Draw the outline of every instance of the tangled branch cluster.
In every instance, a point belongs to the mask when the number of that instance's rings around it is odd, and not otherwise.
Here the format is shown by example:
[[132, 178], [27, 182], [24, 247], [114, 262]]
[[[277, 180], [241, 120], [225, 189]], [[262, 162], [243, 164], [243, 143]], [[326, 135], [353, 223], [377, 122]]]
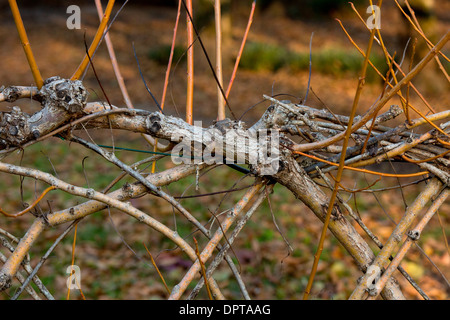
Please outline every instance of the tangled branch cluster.
[[[184, 250], [194, 263], [183, 279], [171, 292], [171, 298], [180, 298], [193, 278], [213, 255], [215, 247], [219, 249], [206, 274], [213, 295], [217, 298], [223, 298], [218, 285], [211, 276], [221, 260], [225, 258], [238, 277], [238, 273], [227, 253], [232, 242], [276, 182], [283, 185], [312, 210], [317, 217], [324, 222], [329, 200], [314, 178], [324, 178], [326, 173], [336, 170], [336, 163], [342, 150], [339, 144], [332, 144], [305, 152], [297, 151], [307, 144], [294, 142], [294, 136], [300, 137], [310, 144], [319, 143], [338, 135], [346, 130], [349, 118], [341, 115], [335, 115], [328, 111], [265, 97], [273, 103], [256, 123], [245, 130], [276, 129], [281, 133], [279, 171], [270, 176], [261, 175], [257, 165], [249, 163], [250, 173], [256, 181], [240, 201], [229, 211], [226, 218], [213, 234], [175, 199], [160, 188], [208, 167], [206, 163], [181, 165], [165, 171], [144, 176], [136, 169], [122, 162], [112, 153], [108, 152], [94, 144], [77, 137], [76, 132], [84, 128], [118, 129], [147, 134], [155, 138], [169, 140], [173, 145], [182, 141], [172, 137], [181, 137], [198, 129], [178, 118], [160, 113], [134, 109], [124, 109], [86, 102], [85, 90], [80, 81], [52, 78], [46, 81], [42, 89], [38, 91], [34, 88], [10, 88], [2, 91], [4, 100], [12, 101], [10, 92], [14, 92], [15, 98], [27, 97], [31, 91], [37, 93], [32, 97], [41, 102], [43, 108], [31, 116], [14, 107], [11, 113], [2, 112], [0, 116], [4, 125], [1, 153], [3, 157], [20, 147], [24, 147], [56, 134], [93, 150], [134, 178], [137, 183], [124, 185], [120, 190], [109, 193], [78, 187], [38, 170], [0, 162], [0, 171], [41, 180], [52, 187], [88, 199], [86, 203], [38, 217], [4, 264], [0, 276], [2, 289], [8, 288], [13, 277], [21, 277], [18, 269], [37, 237], [46, 228], [81, 219], [108, 206], [116, 208], [132, 216], [168, 237]], [[359, 170], [377, 175], [382, 173], [366, 170], [359, 167], [392, 159], [416, 163], [422, 171], [408, 175], [428, 175], [435, 177], [404, 215], [405, 224], [391, 240], [398, 243], [407, 231], [412, 219], [431, 197], [441, 193], [441, 198], [448, 194], [448, 187], [443, 192], [441, 188], [449, 183], [448, 137], [434, 129], [422, 134], [414, 133], [410, 130], [428, 122], [422, 118], [391, 128], [384, 123], [400, 115], [402, 111], [398, 106], [392, 106], [388, 111], [379, 115], [353, 132], [354, 145], [348, 149], [345, 165], [348, 170]], [[193, 247], [172, 230], [159, 222], [157, 218], [134, 207], [126, 201], [146, 194], [154, 194], [165, 199], [202, 232], [210, 241], [200, 254], [201, 264]], [[348, 211], [352, 217], [357, 218], [345, 202], [337, 200], [333, 209], [329, 229], [349, 252], [363, 272], [373, 265], [375, 256], [366, 242], [343, 214]], [[380, 291], [385, 298], [403, 298], [395, 279], [389, 277], [383, 286], [370, 290], [376, 296]], [[239, 220], [225, 246], [220, 245], [220, 241], [236, 220]], [[448, 118], [450, 112], [446, 111], [429, 116], [432, 121]], [[444, 133], [448, 132], [450, 122], [445, 122], [439, 127]], [[243, 210], [253, 198], [257, 199], [244, 215]], [[205, 131], [217, 129], [218, 123], [208, 128], [200, 128]], [[226, 144], [225, 149], [236, 149], [236, 145]], [[204, 282], [199, 282], [196, 293]]]
[[[53, 249], [78, 221], [98, 211], [112, 207], [136, 219], [171, 240], [193, 263], [177, 285], [171, 289], [169, 299], [180, 299], [195, 278], [202, 275], [188, 298], [194, 299], [204, 284], [211, 298], [224, 299], [220, 286], [212, 276], [223, 259], [228, 264], [239, 285], [244, 299], [250, 299], [245, 283], [228, 253], [236, 238], [276, 184], [283, 186], [305, 205], [324, 223], [322, 235], [329, 229], [364, 274], [356, 283], [350, 299], [374, 299], [380, 295], [386, 299], [405, 299], [393, 272], [397, 270], [411, 283], [424, 298], [428, 298], [400, 265], [407, 251], [418, 240], [423, 229], [449, 195], [450, 177], [450, 110], [424, 115], [416, 111], [401, 94], [401, 88], [412, 85], [411, 81], [429, 62], [437, 57], [450, 38], [449, 32], [434, 46], [427, 40], [430, 50], [421, 61], [398, 81], [393, 71], [394, 59], [387, 53], [381, 40], [376, 38], [373, 29], [350, 116], [336, 115], [330, 111], [263, 96], [271, 104], [257, 122], [250, 126], [236, 120], [224, 119], [226, 96], [222, 87], [221, 75], [214, 74], [219, 90], [219, 121], [207, 128], [192, 126], [192, 101], [187, 103], [188, 121], [162, 113], [163, 103], [158, 112], [129, 108], [119, 108], [99, 102], [88, 102], [86, 90], [81, 79], [101, 39], [105, 36], [109, 50], [113, 51], [105, 30], [114, 2], [110, 0], [93, 42], [80, 66], [70, 79], [52, 77], [44, 81], [38, 71], [14, 0], [9, 1], [37, 87], [12, 86], [0, 89], [0, 102], [13, 102], [18, 99], [31, 98], [39, 102], [42, 108], [33, 114], [28, 114], [15, 105], [9, 112], [0, 112], [0, 172], [23, 177], [30, 177], [49, 186], [28, 208], [16, 213], [8, 213], [0, 208], [0, 213], [8, 217], [16, 218], [31, 211], [53, 189], [86, 199], [84, 203], [57, 211], [36, 215], [32, 224], [21, 240], [0, 228], [0, 241], [11, 252], [8, 257], [0, 254], [3, 264], [0, 270], [0, 291], [8, 289], [15, 277], [22, 285], [12, 298], [16, 299], [24, 289], [35, 299], [41, 298], [29, 284], [32, 280], [47, 299], [54, 299], [37, 276], [37, 272]], [[220, 220], [214, 216], [215, 224], [209, 229], [176, 199], [161, 188], [216, 165], [203, 161], [178, 165], [157, 173], [144, 173], [138, 169], [140, 164], [155, 162], [164, 157], [161, 153], [134, 164], [126, 164], [113, 153], [80, 137], [79, 132], [90, 128], [127, 131], [143, 135], [157, 150], [167, 152], [188, 136], [194, 137], [192, 143], [205, 147], [203, 139], [195, 140], [195, 132], [201, 131], [203, 136], [237, 129], [238, 134], [247, 135], [263, 130], [276, 130], [280, 136], [276, 171], [270, 174], [260, 164], [250, 161], [262, 146], [257, 144], [241, 151], [248, 169], [236, 166], [238, 145], [236, 140], [226, 142], [224, 146], [226, 154], [234, 155], [226, 162], [232, 168], [246, 172], [253, 181], [240, 200], [227, 210]], [[381, 243], [360, 218], [342, 198], [338, 191], [349, 191], [340, 182], [343, 170], [363, 172], [381, 177], [425, 177], [429, 182], [405, 212], [386, 243]], [[7, 157], [14, 151], [55, 136], [78, 144], [96, 153], [122, 170], [123, 174], [118, 177], [104, 190], [79, 187], [46, 172], [6, 162]], [[356, 116], [356, 110], [369, 60], [370, 48], [375, 38], [381, 43], [390, 64], [388, 76], [381, 75], [385, 82], [385, 89], [379, 99], [361, 116]], [[201, 232], [207, 243], [201, 251], [196, 240], [192, 243], [158, 220], [158, 216], [139, 209], [128, 201], [143, 196], [156, 196], [165, 200], [185, 219]], [[70, 225], [33, 269], [30, 265], [28, 253], [44, 230], [63, 224]], [[416, 171], [400, 174], [375, 171], [366, 166], [390, 161], [413, 163], [418, 167]], [[376, 256], [366, 240], [353, 226], [353, 219], [380, 249]], [[193, 40], [192, 3], [179, 1], [178, 13], [183, 2], [188, 15], [188, 29]], [[383, 114], [382, 110], [395, 95], [400, 95], [402, 107], [393, 105]], [[136, 182], [123, 184], [121, 188], [110, 192], [111, 188], [127, 175], [131, 176]], [[404, 114], [406, 122], [390, 127], [389, 121]], [[412, 227], [413, 222], [428, 202], [432, 203], [416, 225]], [[216, 1], [216, 19], [220, 21], [220, 0]], [[419, 114], [419, 119], [411, 119], [410, 108]], [[168, 145], [161, 148], [157, 140], [166, 140]], [[324, 192], [328, 189], [333, 190], [331, 198]], [[246, 33], [251, 25], [254, 3]], [[394, 256], [394, 251], [406, 237]], [[192, 65], [188, 64], [189, 79]], [[389, 82], [389, 73], [394, 81]], [[329, 179], [334, 178], [334, 187]], [[349, 190], [356, 193], [363, 190]], [[199, 41], [206, 53], [200, 37]]]

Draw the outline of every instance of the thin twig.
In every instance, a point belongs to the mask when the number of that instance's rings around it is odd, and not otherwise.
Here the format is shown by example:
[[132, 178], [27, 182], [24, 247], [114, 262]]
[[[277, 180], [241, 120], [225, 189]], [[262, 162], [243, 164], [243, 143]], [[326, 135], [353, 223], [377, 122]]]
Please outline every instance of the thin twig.
[[82, 75], [87, 68], [90, 58], [88, 57], [93, 57], [93, 55], [100, 43], [101, 39], [102, 39], [114, 5], [115, 0], [109, 0], [102, 19], [90, 47], [89, 48], [88, 53], [84, 58], [72, 76], [70, 80], [79, 80]]
[[158, 274], [168, 294], [170, 295], [170, 290], [168, 287], [164, 278], [156, 264], [156, 263], [152, 255], [148, 249], [144, 242], [143, 243], [143, 244], [151, 260], [151, 262]]
[[56, 187], [52, 186], [50, 186], [42, 192], [42, 194], [29, 206], [25, 209], [19, 212], [14, 214], [10, 214], [6, 213], [3, 209], [0, 208], [0, 213], [8, 217], [16, 218], [21, 216], [26, 213], [30, 211], [35, 207], [36, 207], [46, 194], [52, 190], [56, 189]]
[[44, 82], [37, 65], [29, 42], [26, 32], [19, 10], [16, 0], [8, 0], [13, 16], [15, 24], [17, 28], [22, 45], [27, 59], [35, 82], [39, 90], [42, 87]]
[[[215, 257], [208, 268], [206, 274], [209, 278], [220, 263], [226, 255], [226, 252], [231, 248], [232, 244], [242, 230], [245, 225], [250, 219], [254, 213], [257, 209], [262, 203], [267, 196], [272, 190], [274, 185], [272, 184], [266, 187], [266, 191], [260, 193], [258, 197], [255, 201], [250, 209], [246, 213], [242, 218], [237, 221], [236, 226], [232, 233], [228, 239], [227, 243], [222, 247], [220, 251]], [[190, 294], [188, 300], [194, 299], [200, 290], [204, 283], [201, 279], [196, 286]], [[238, 282], [245, 299], [250, 301], [250, 297], [245, 287], [245, 284]]]
[[11, 300], [16, 300], [20, 295], [23, 291], [24, 287], [28, 285], [28, 284], [31, 280], [37, 273], [42, 266], [59, 243], [72, 229], [76, 224], [79, 221], [77, 220], [71, 223], [64, 231], [55, 241], [41, 258], [33, 270], [22, 285], [15, 293]]
[[400, 264], [407, 252], [414, 242], [418, 240], [421, 233], [426, 225], [446, 199], [450, 193], [450, 189], [447, 188], [440, 194], [436, 200], [434, 200], [432, 204], [415, 228], [408, 232], [408, 237], [398, 251], [388, 267], [383, 273], [379, 280], [370, 288], [368, 300], [372, 300], [376, 298], [384, 286], [386, 282]]
[[[130, 98], [122, 75], [117, 60], [113, 45], [108, 31], [105, 35], [105, 40], [113, 69], [115, 75], [120, 89], [125, 102], [128, 108], [133, 108], [133, 106]], [[104, 14], [101, 3], [101, 0], [95, 0], [95, 3], [99, 17], [100, 23]]]
[[309, 70], [308, 81], [305, 96], [302, 103], [305, 104], [306, 104], [310, 88], [311, 79], [312, 73], [312, 43], [314, 32], [312, 32], [310, 40], [309, 49]]
[[351, 111], [347, 129], [345, 132], [343, 144], [336, 180], [332, 194], [330, 197], [325, 219], [320, 238], [317, 251], [314, 257], [313, 265], [303, 298], [304, 300], [308, 299], [310, 293], [321, 254], [329, 222], [338, 190], [339, 183], [341, 179], [344, 168], [345, 157], [349, 139], [352, 131], [351, 129], [356, 112], [365, 79], [368, 62], [368, 57], [370, 54], [375, 33], [375, 29], [373, 29], [370, 37], [365, 60], [363, 64], [361, 76], [360, 76]]
[[408, 207], [405, 213], [400, 221], [383, 247], [383, 248], [372, 263], [372, 270], [376, 274], [371, 274], [367, 273], [363, 275], [358, 285], [355, 289], [350, 297], [351, 300], [358, 300], [363, 299], [363, 297], [370, 284], [368, 280], [375, 275], [380, 274], [381, 269], [388, 260], [397, 244], [399, 243], [404, 235], [407, 231], [410, 225], [418, 213], [432, 197], [436, 195], [442, 187], [442, 183], [438, 179], [434, 178], [416, 198], [414, 202]]
[[187, 39], [188, 43], [187, 60], [187, 83], [186, 106], [186, 122], [192, 125], [193, 121], [193, 106], [194, 84], [194, 49], [193, 45], [194, 41], [194, 30], [192, 17], [193, 13], [192, 6], [192, 0], [186, 0], [186, 3], [182, 0], [186, 10], [187, 28]]
[[[342, 198], [338, 192], [337, 198], [342, 205], [346, 209], [349, 214], [358, 224], [371, 239], [381, 250], [383, 245], [376, 235], [372, 233], [372, 232], [364, 223], [361, 218], [361, 216], [358, 211], [356, 197], [356, 193], [354, 198], [356, 214], [354, 213], [352, 209]], [[423, 296], [425, 300], [431, 300], [426, 294], [417, 284], [405, 270], [400, 266], [398, 266], [397, 269], [405, 278], [419, 293], [419, 294]], [[328, 188], [332, 190], [333, 188], [330, 182], [318, 167], [319, 174], [326, 183]], [[392, 261], [392, 255], [388, 258]]]
[[[193, 19], [191, 14], [192, 10], [192, 8], [188, 8], [186, 1], [188, 1], [189, 2], [193, 0], [181, 0], [188, 16], [188, 18], [191, 22], [192, 28], [196, 35], [201, 47], [204, 54], [207, 60], [210, 69], [214, 77], [216, 82], [219, 86], [222, 95], [225, 101], [225, 103], [229, 110], [233, 118], [236, 120], [237, 118], [231, 108], [226, 97], [226, 95], [223, 89], [219, 84], [219, 82], [215, 71], [204, 44], [196, 27], [194, 23], [193, 24]], [[193, 39], [190, 40], [192, 40], [189, 44], [193, 43]]]
[[231, 77], [228, 85], [227, 90], [225, 95], [228, 100], [229, 96], [229, 95], [235, 79], [239, 64], [248, 36], [250, 28], [252, 24], [256, 5], [256, 0], [253, 0], [251, 9], [249, 17], [246, 28], [237, 57], [235, 63]]
[[[219, 228], [205, 247], [201, 254], [202, 261], [206, 261], [211, 255], [213, 251], [218, 245], [224, 234], [230, 227], [238, 215], [244, 208], [248, 203], [265, 184], [261, 182], [249, 189], [246, 193], [227, 215], [226, 219], [222, 223], [222, 228]], [[191, 267], [180, 282], [174, 287], [169, 298], [170, 299], [179, 299], [195, 276], [200, 269], [200, 265], [197, 261]]]
[[195, 244], [195, 248], [197, 257], [197, 261], [199, 262], [201, 269], [201, 273], [205, 282], [206, 286], [206, 290], [209, 298], [209, 300], [213, 300], [213, 299], [209, 285], [207, 281], [207, 278], [205, 266], [202, 260], [198, 246], [198, 243], [195, 237], [193, 239]]
[[214, 0], [214, 8], [215, 30], [215, 36], [216, 64], [216, 71], [218, 82], [217, 90], [218, 102], [218, 113], [217, 120], [224, 120], [226, 116], [225, 113], [225, 106], [224, 99], [221, 93], [221, 89], [219, 89], [223, 86], [222, 63], [222, 34], [221, 19], [222, 21], [221, 14], [221, 0]]

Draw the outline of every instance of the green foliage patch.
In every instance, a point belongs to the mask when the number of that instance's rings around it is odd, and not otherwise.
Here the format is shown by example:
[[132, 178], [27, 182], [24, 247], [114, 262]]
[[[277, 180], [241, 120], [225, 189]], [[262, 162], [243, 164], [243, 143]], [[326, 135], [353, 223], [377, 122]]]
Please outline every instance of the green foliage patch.
[[[245, 49], [240, 64], [240, 68], [257, 71], [269, 71], [273, 72], [285, 68], [293, 72], [309, 70], [310, 56], [309, 52], [295, 52], [278, 45], [255, 42], [249, 42]], [[359, 53], [354, 51], [349, 51], [338, 48], [335, 49], [323, 49], [312, 53], [311, 63], [313, 72], [318, 72], [335, 76], [340, 76], [349, 73], [356, 76], [361, 70], [363, 59]], [[383, 73], [387, 72], [387, 67], [383, 56], [376, 54], [372, 54], [371, 59], [372, 63]], [[373, 69], [369, 69], [367, 81], [373, 81], [378, 78]]]

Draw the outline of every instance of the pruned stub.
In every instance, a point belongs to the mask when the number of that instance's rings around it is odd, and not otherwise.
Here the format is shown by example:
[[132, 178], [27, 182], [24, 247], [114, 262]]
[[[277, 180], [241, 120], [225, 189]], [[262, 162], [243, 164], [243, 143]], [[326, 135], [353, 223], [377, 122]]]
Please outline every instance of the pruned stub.
[[154, 134], [157, 134], [161, 128], [161, 123], [160, 125], [161, 120], [160, 116], [156, 113], [152, 113], [147, 119], [148, 123], [147, 122], [147, 126], [150, 132]]
[[11, 278], [10, 276], [5, 274], [3, 273], [4, 272], [0, 273], [0, 291], [2, 291], [11, 287]]
[[81, 81], [77, 80], [73, 81], [68, 79], [62, 79], [57, 76], [45, 79], [44, 85], [39, 92], [42, 102], [41, 102], [44, 107], [62, 109], [66, 110], [67, 112], [75, 114], [83, 111], [86, 105], [87, 97], [87, 92]]
[[19, 96], [19, 91], [16, 87], [12, 86], [11, 87], [7, 87], [2, 90], [0, 88], [0, 90], [5, 98], [5, 101], [8, 102], [13, 102], [17, 100]]
[[28, 118], [29, 120], [29, 115], [21, 111], [19, 107], [14, 106], [11, 112], [4, 112], [0, 113], [0, 148], [6, 148], [11, 145], [17, 146], [21, 144], [28, 136], [30, 132]]

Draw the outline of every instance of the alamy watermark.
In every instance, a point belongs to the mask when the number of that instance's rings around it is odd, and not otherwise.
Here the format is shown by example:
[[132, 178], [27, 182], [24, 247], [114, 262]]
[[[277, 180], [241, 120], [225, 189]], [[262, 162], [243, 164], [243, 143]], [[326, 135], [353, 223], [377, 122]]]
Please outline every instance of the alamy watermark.
[[73, 289], [80, 290], [81, 288], [81, 271], [78, 265], [71, 265], [66, 268], [66, 272], [69, 276], [66, 281], [66, 285], [68, 289], [75, 290]]
[[67, 18], [66, 23], [66, 25], [68, 29], [72, 30], [73, 29], [80, 29], [81, 27], [81, 10], [79, 6], [75, 5], [71, 5], [67, 7], [66, 13], [71, 15]]
[[366, 280], [366, 282], [365, 284], [369, 290], [374, 290], [376, 282], [380, 279], [381, 274], [381, 270], [379, 266], [373, 265], [372, 265], [367, 268], [366, 273], [367, 274], [369, 275]]
[[209, 165], [214, 164], [247, 164], [257, 166], [261, 175], [272, 175], [278, 173], [280, 153], [279, 148], [280, 139], [278, 130], [246, 130], [239, 127], [222, 130], [215, 128], [203, 129], [200, 121], [195, 121], [193, 130], [188, 132], [180, 130], [181, 133], [172, 134], [171, 141], [181, 141], [172, 149], [171, 154], [172, 161], [176, 164], [196, 164], [205, 163]]
[[370, 30], [375, 29], [381, 29], [381, 8], [376, 5], [372, 5], [367, 8], [366, 13], [370, 14], [370, 15], [366, 22], [367, 26]]
[[[67, 7], [66, 13], [71, 15], [66, 19], [66, 25], [68, 29], [81, 29], [81, 10], [79, 6], [75, 5], [71, 5]], [[371, 5], [366, 8], [366, 13], [370, 14], [366, 22], [368, 28], [372, 30], [373, 29], [381, 29], [381, 10], [379, 6], [375, 5]]]
[[[66, 19], [66, 25], [69, 30], [75, 29], [81, 29], [81, 10], [79, 6], [75, 5], [71, 5], [67, 7], [66, 13], [71, 15]], [[372, 30], [373, 29], [381, 29], [381, 10], [379, 6], [375, 5], [371, 5], [366, 8], [366, 13], [370, 14], [366, 22], [368, 28]]]

